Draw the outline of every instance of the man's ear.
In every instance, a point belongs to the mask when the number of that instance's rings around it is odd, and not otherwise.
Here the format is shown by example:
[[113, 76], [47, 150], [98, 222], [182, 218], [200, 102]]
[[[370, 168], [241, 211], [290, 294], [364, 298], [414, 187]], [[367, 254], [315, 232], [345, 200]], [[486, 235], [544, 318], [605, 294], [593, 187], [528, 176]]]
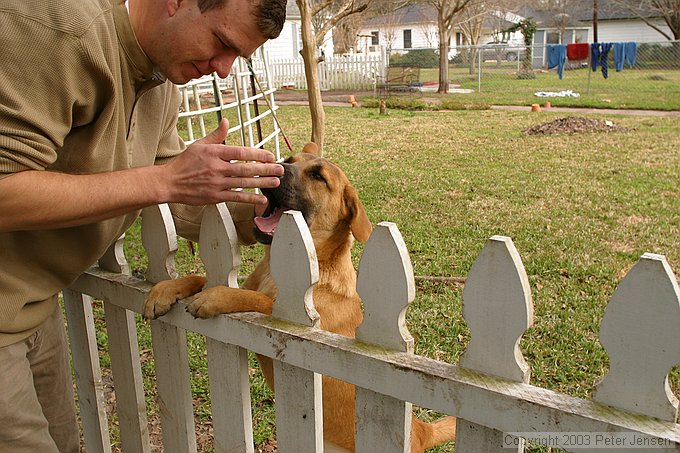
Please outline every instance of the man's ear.
[[318, 156], [320, 156], [320, 152], [319, 148], [317, 144], [313, 142], [309, 142], [303, 146], [302, 151], [303, 153], [307, 153], [312, 154]]
[[350, 229], [355, 239], [360, 242], [365, 243], [370, 237], [372, 230], [372, 225], [367, 216], [365, 209], [358, 196], [356, 189], [349, 184], [345, 189], [344, 198], [345, 196], [345, 202], [349, 212], [349, 219]]
[[166, 10], [169, 16], [172, 17], [176, 14], [184, 0], [165, 0], [165, 2]]

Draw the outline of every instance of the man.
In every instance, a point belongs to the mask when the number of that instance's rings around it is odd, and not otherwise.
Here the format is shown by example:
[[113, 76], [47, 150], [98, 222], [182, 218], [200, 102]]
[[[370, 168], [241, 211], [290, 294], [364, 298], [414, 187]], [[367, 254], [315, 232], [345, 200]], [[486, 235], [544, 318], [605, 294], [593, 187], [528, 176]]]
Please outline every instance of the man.
[[[62, 316], [56, 295], [92, 264], [129, 227], [144, 206], [171, 202], [178, 232], [192, 239], [197, 235], [201, 205], [226, 201], [229, 205], [243, 241], [248, 243], [254, 204], [264, 204], [264, 197], [232, 188], [276, 187], [283, 170], [266, 151], [221, 145], [228, 127], [225, 121], [211, 135], [185, 149], [176, 129], [179, 95], [175, 85], [214, 71], [225, 78], [237, 56], [248, 56], [267, 40], [278, 36], [285, 20], [285, 0], [129, 0], [127, 5], [121, 0], [4, 0], [0, 6], [0, 41], [4, 61], [0, 64], [0, 288], [0, 452], [77, 452], [79, 443]], [[253, 163], [231, 163], [234, 159]]]

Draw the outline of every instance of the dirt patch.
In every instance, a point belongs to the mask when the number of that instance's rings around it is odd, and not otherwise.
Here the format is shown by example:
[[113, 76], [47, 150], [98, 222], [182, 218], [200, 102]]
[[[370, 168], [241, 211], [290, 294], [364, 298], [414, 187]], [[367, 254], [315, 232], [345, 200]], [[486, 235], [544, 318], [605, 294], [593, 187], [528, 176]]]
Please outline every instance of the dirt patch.
[[625, 127], [617, 125], [610, 121], [595, 119], [591, 119], [583, 117], [572, 116], [558, 119], [529, 128], [523, 130], [525, 135], [542, 135], [565, 134], [588, 133], [593, 133], [626, 132], [630, 130]]

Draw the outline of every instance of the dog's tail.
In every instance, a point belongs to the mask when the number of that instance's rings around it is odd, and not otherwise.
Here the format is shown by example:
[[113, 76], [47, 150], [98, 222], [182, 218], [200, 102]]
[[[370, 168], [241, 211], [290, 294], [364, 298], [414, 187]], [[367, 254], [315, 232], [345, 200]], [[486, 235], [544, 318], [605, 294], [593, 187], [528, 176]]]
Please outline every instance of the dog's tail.
[[414, 430], [421, 430], [423, 431], [420, 436], [416, 435], [422, 443], [420, 446], [412, 445], [412, 447], [416, 447], [416, 451], [423, 451], [445, 442], [451, 441], [455, 440], [456, 434], [456, 417], [448, 416], [432, 423], [415, 422], [416, 419], [414, 418], [415, 425], [413, 427]]

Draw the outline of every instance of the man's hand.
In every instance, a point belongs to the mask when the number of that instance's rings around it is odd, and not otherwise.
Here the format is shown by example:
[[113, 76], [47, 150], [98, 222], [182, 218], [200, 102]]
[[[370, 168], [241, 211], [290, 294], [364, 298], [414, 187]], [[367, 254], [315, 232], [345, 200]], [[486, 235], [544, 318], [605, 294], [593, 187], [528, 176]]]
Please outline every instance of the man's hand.
[[165, 201], [196, 205], [209, 204], [225, 201], [237, 201], [258, 204], [266, 203], [266, 197], [250, 192], [232, 190], [239, 188], [266, 188], [277, 187], [280, 181], [278, 177], [283, 175], [283, 166], [274, 163], [274, 154], [264, 150], [224, 145], [222, 142], [227, 135], [228, 121], [222, 120], [218, 128], [202, 139], [195, 142], [183, 153], [164, 166], [160, 186], [166, 188]]
[[[194, 144], [166, 165], [144, 167], [93, 174], [72, 174], [33, 170], [22, 171], [0, 179], [0, 232], [9, 231], [63, 228], [93, 223], [126, 214], [148, 206], [166, 202], [200, 205], [228, 201], [237, 201], [261, 204], [266, 202], [265, 197], [253, 193], [231, 190], [235, 188], [276, 187], [279, 183], [278, 176], [283, 174], [283, 166], [273, 163], [275, 157], [267, 151], [250, 148], [228, 146], [221, 144], [228, 131], [228, 123], [222, 122], [216, 131]], [[231, 162], [234, 160], [255, 162]]]

